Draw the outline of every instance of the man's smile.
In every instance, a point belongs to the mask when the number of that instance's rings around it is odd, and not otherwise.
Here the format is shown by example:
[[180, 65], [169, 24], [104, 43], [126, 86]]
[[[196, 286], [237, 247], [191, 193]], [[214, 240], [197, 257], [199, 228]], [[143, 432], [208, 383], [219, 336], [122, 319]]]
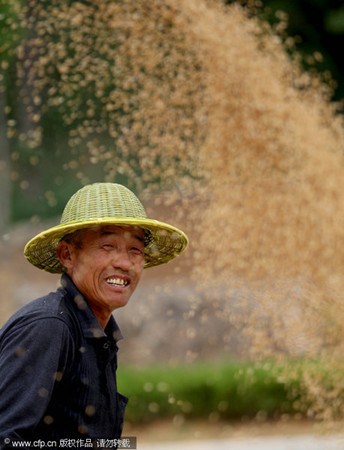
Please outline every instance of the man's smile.
[[130, 281], [131, 280], [118, 277], [111, 277], [106, 279], [107, 284], [114, 286], [123, 287], [125, 287], [130, 284]]

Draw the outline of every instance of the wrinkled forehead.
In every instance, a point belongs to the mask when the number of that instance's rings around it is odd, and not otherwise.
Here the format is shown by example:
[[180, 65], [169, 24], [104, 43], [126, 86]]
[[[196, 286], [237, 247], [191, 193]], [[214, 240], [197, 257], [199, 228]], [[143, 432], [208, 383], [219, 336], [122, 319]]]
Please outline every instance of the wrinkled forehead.
[[137, 226], [131, 225], [113, 225], [98, 225], [90, 227], [85, 228], [74, 232], [63, 237], [63, 240], [69, 242], [79, 248], [80, 248], [87, 242], [92, 242], [105, 236], [123, 236], [129, 239], [134, 239], [138, 241], [138, 242], [142, 242], [145, 246], [149, 244], [150, 240], [150, 232], [141, 228]]
[[110, 234], [118, 235], [123, 234], [129, 237], [135, 238], [138, 240], [143, 242], [145, 238], [145, 231], [141, 228], [137, 226], [131, 225], [106, 225], [104, 226], [98, 227], [98, 231], [100, 235], [100, 236], [107, 235], [112, 235]]

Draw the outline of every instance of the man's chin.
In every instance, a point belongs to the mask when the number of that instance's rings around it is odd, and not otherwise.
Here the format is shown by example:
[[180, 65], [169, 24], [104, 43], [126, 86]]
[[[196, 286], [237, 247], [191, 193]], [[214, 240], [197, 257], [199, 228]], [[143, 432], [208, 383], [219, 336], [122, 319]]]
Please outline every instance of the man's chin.
[[117, 295], [110, 298], [108, 298], [106, 303], [110, 306], [112, 310], [113, 310], [126, 306], [129, 301], [130, 297], [131, 296], [123, 295]]

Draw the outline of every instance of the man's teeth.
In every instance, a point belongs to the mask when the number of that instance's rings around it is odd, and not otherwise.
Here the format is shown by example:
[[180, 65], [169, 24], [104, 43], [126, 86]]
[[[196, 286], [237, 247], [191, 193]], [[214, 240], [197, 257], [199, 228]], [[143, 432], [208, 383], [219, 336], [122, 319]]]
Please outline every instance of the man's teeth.
[[120, 286], [126, 286], [128, 283], [128, 281], [118, 278], [111, 278], [106, 280], [110, 284]]

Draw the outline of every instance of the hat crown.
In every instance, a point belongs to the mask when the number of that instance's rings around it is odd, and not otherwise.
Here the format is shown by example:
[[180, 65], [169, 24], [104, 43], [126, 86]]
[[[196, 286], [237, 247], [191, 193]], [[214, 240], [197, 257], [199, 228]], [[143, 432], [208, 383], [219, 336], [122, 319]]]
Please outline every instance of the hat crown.
[[147, 216], [143, 205], [133, 192], [124, 186], [114, 183], [95, 183], [86, 186], [77, 191], [70, 199], [66, 205], [61, 218], [61, 224], [73, 222], [80, 222], [94, 219], [115, 218], [124, 218], [128, 217], [135, 218], [146, 218]]

